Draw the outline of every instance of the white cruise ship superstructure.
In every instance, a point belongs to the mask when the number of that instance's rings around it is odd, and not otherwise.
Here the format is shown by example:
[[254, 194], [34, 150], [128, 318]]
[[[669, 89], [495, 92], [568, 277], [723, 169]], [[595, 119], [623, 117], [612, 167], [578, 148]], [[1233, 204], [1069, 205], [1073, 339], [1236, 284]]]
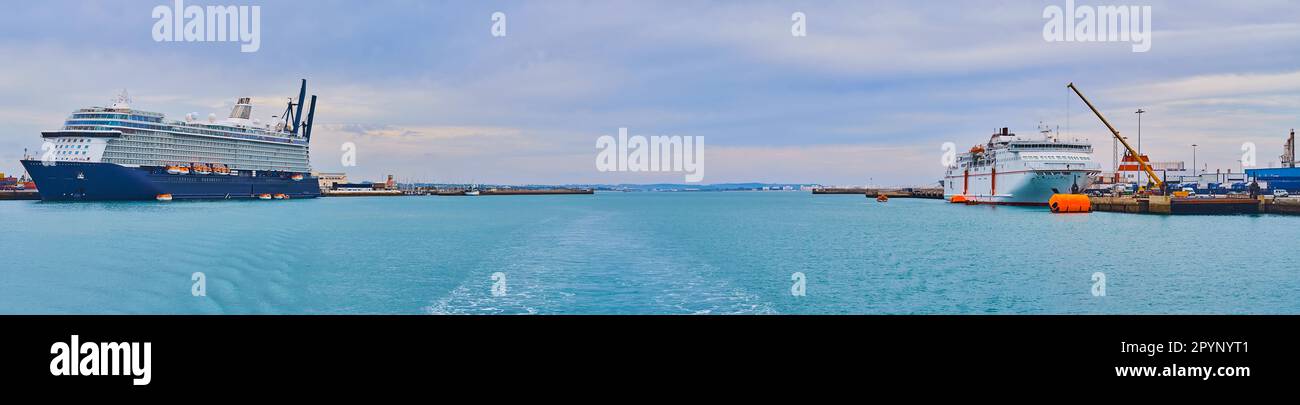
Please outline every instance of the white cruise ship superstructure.
[[264, 123], [253, 120], [251, 98], [238, 98], [229, 117], [219, 120], [214, 116], [203, 118], [188, 113], [184, 120], [166, 120], [163, 114], [133, 108], [125, 93], [109, 106], [78, 109], [71, 114], [60, 129], [41, 132], [45, 145], [39, 158], [23, 160], [23, 164], [40, 188], [42, 200], [132, 200], [200, 198], [263, 198], [269, 196], [280, 198], [319, 196], [319, 186], [310, 174], [309, 149], [316, 97], [312, 96], [305, 124], [302, 120], [306, 85], [304, 79], [296, 102], [291, 100], [276, 122]]
[[969, 152], [958, 156], [954, 165], [946, 169], [944, 181], [945, 199], [952, 200], [956, 195], [971, 203], [1013, 205], [1046, 205], [1054, 193], [1077, 193], [1087, 188], [1101, 171], [1100, 165], [1092, 161], [1092, 145], [1086, 141], [1063, 141], [1044, 130], [1042, 139], [1028, 140], [1020, 139], [1006, 127], [990, 136], [988, 143], [971, 148]]

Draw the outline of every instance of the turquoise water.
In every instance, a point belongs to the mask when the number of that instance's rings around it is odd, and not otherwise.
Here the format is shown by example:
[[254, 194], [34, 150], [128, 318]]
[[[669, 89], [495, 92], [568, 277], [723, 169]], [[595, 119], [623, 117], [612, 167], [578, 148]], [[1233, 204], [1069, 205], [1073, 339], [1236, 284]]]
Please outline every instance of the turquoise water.
[[[0, 272], [0, 313], [85, 314], [162, 313], [238, 314], [501, 313], [585, 314], [878, 313], [967, 314], [1184, 313], [1300, 313], [1300, 261], [1295, 248], [1300, 231], [1300, 216], [1154, 216], [1114, 214], [1052, 215], [1042, 209], [953, 205], [931, 200], [895, 199], [883, 204], [858, 196], [813, 196], [806, 193], [603, 193], [592, 196], [329, 198], [315, 200], [105, 203], [0, 202], [0, 246], [5, 253]], [[1106, 297], [1093, 297], [1093, 272], [1106, 273]], [[206, 297], [192, 296], [193, 272], [206, 274]], [[791, 295], [794, 272], [806, 274], [806, 296]], [[505, 274], [504, 295], [493, 295], [493, 273]]]

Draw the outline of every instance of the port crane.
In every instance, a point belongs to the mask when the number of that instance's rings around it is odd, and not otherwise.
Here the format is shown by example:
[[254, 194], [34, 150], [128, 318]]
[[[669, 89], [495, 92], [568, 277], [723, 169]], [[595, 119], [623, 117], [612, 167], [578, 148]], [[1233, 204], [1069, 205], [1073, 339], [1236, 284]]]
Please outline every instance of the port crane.
[[1157, 192], [1163, 190], [1164, 186], [1163, 182], [1138, 152], [1122, 137], [1120, 133], [1093, 105], [1080, 91], [1072, 82], [1066, 86], [1074, 92], [1106, 126], [1112, 133], [1116, 140], [1124, 146], [1130, 155], [1135, 157], [1141, 168], [1147, 175]]

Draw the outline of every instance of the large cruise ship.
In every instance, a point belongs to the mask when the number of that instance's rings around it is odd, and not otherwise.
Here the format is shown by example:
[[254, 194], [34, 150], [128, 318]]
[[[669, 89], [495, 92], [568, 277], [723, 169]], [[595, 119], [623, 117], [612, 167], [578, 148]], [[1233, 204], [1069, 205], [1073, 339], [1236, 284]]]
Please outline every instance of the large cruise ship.
[[968, 153], [959, 155], [954, 165], [947, 169], [944, 182], [945, 198], [951, 201], [956, 197], [972, 203], [1012, 205], [1046, 205], [1054, 193], [1078, 193], [1087, 188], [1100, 172], [1100, 165], [1092, 161], [1092, 145], [1085, 141], [1062, 141], [1045, 130], [1041, 140], [1022, 140], [1004, 127], [998, 132], [994, 133], [987, 144], [974, 146]]
[[83, 108], [71, 113], [61, 129], [41, 132], [44, 143], [40, 157], [21, 160], [39, 189], [42, 200], [143, 200], [259, 198], [263, 199], [310, 198], [320, 196], [318, 181], [310, 174], [309, 149], [316, 96], [311, 97], [311, 104], [303, 123], [303, 100], [306, 95], [306, 83], [303, 79], [297, 100], [290, 99], [284, 113], [268, 124], [252, 119], [252, 107], [250, 98], [239, 98], [228, 118], [221, 120], [210, 114], [206, 119], [188, 113], [183, 121], [165, 120], [164, 114], [134, 109], [124, 91], [111, 106]]

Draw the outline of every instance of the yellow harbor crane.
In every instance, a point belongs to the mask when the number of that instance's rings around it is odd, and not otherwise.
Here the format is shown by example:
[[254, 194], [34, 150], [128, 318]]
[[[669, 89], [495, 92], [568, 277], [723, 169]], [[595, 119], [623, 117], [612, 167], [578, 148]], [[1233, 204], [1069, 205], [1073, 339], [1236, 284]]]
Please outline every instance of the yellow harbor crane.
[[1157, 193], [1164, 189], [1164, 185], [1162, 180], [1157, 175], [1138, 152], [1131, 146], [1127, 142], [1114, 127], [1106, 119], [1080, 91], [1072, 82], [1066, 86], [1075, 92], [1078, 96], [1105, 125], [1111, 131], [1113, 135], [1127, 150], [1129, 154], [1137, 160], [1141, 168], [1147, 175], [1154, 187]]

